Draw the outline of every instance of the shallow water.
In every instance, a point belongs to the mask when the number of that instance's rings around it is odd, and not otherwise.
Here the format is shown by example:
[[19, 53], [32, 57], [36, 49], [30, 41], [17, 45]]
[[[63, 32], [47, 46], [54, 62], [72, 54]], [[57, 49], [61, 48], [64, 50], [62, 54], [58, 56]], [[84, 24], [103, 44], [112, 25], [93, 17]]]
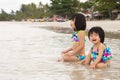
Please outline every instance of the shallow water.
[[[56, 61], [59, 56], [60, 56], [60, 52], [64, 49], [72, 45], [70, 40], [71, 34], [58, 33], [48, 30], [46, 30], [42, 28], [38, 28], [37, 26], [43, 26], [36, 23], [16, 22], [0, 22], [0, 80], [119, 80], [120, 76], [120, 63], [119, 65], [120, 60], [119, 55], [120, 57], [120, 49], [119, 44], [120, 46], [120, 41], [119, 39], [115, 39], [107, 38], [106, 39], [105, 43], [110, 47], [113, 55], [111, 66], [105, 69], [101, 69], [93, 70], [81, 65], [77, 65], [73, 63], [67, 62], [65, 63]], [[87, 53], [92, 45], [87, 38], [86, 49]]]

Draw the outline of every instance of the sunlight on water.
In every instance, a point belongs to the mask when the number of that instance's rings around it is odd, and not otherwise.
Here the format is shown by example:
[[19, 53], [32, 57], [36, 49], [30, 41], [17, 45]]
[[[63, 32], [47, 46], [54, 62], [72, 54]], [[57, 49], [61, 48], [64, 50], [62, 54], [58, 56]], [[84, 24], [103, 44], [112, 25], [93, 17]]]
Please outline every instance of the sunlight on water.
[[[119, 80], [120, 76], [120, 63], [119, 65], [120, 60], [119, 55], [120, 57], [120, 49], [119, 44], [120, 46], [120, 40], [118, 39], [114, 39], [106, 38], [106, 39], [105, 43], [111, 48], [113, 56], [112, 63], [110, 67], [106, 69], [101, 69], [93, 70], [81, 65], [79, 65], [72, 63], [67, 63], [60, 62], [60, 63], [56, 61], [59, 56], [60, 58], [60, 53], [62, 50], [71, 46], [71, 39], [70, 41], [71, 34], [56, 33], [56, 32], [51, 31], [39, 28], [34, 28], [34, 26], [41, 26], [39, 25], [34, 23], [6, 22], [0, 22], [0, 80]], [[92, 45], [89, 41], [87, 37], [86, 36], [87, 39], [86, 48], [87, 53]]]

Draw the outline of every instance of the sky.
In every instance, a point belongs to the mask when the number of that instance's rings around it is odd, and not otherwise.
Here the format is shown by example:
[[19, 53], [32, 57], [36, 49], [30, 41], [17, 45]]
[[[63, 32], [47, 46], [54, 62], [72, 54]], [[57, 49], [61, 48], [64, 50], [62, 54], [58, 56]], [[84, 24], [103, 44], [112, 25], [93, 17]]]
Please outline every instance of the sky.
[[[32, 2], [35, 3], [37, 5], [39, 4], [39, 2], [42, 2], [43, 4], [46, 4], [47, 3], [50, 4], [50, 0], [0, 0], [0, 9], [2, 9], [8, 13], [10, 13], [12, 9], [13, 11], [19, 10], [21, 6], [21, 4], [29, 4], [29, 3], [32, 3]], [[81, 2], [85, 2], [86, 0], [80, 0]], [[1, 11], [1, 10], [0, 11]]]

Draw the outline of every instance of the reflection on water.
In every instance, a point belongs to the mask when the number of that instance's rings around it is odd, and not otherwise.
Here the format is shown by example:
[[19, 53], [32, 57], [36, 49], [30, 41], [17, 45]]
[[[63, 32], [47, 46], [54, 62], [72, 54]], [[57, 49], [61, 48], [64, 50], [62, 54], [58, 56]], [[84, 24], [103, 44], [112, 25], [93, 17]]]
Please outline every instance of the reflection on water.
[[[119, 65], [120, 60], [119, 55], [120, 57], [120, 49], [119, 44], [120, 46], [120, 40], [118, 39], [106, 38], [106, 39], [105, 43], [109, 46], [110, 46], [113, 54], [113, 58], [112, 61], [111, 66], [106, 69], [101, 69], [93, 70], [81, 65], [79, 65], [72, 63], [69, 62], [69, 63], [56, 62], [56, 59], [60, 56], [60, 52], [67, 47], [69, 47], [71, 45], [71, 41], [70, 40], [71, 34], [68, 34], [58, 33], [43, 29], [39, 28], [35, 28], [33, 27], [37, 25], [32, 23], [31, 23], [5, 22], [1, 22], [0, 25], [0, 80], [119, 80], [120, 76], [120, 63]], [[86, 49], [87, 53], [92, 45], [87, 38]]]

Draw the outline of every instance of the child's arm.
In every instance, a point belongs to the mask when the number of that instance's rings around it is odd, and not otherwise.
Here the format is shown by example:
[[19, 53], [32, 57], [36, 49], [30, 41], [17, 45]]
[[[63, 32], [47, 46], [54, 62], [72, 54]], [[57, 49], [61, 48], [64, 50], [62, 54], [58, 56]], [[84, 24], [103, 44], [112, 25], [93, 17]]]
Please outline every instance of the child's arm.
[[83, 64], [85, 61], [85, 59], [82, 60], [76, 63], [79, 64]]
[[66, 53], [72, 50], [73, 50], [72, 46], [71, 48], [69, 48], [66, 50], [62, 51], [62, 53]]
[[85, 60], [84, 64], [86, 65], [90, 65], [91, 59], [91, 49], [90, 51], [86, 57]]
[[98, 53], [97, 59], [92, 63], [90, 67], [93, 68], [95, 68], [97, 64], [98, 63], [99, 63], [103, 55], [104, 47], [105, 46], [100, 45], [98, 49], [99, 50]]

